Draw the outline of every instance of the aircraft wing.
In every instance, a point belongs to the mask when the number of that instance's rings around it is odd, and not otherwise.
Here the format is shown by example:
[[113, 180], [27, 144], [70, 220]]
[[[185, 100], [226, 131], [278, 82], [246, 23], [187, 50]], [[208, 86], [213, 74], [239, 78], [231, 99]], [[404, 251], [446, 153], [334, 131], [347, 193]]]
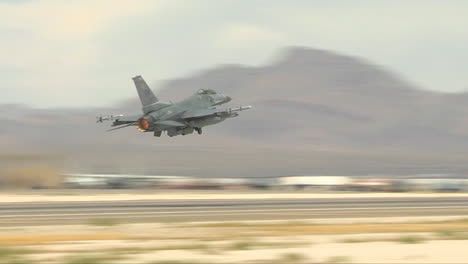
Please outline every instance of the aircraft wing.
[[217, 113], [225, 112], [225, 110], [218, 109], [212, 108], [207, 108], [205, 109], [199, 109], [186, 111], [186, 112], [180, 117], [184, 119], [197, 118], [213, 115]]
[[217, 115], [227, 117], [234, 117], [238, 115], [237, 111], [238, 112], [246, 110], [251, 109], [251, 106], [244, 106], [240, 107], [225, 109], [221, 109], [211, 108], [201, 109], [191, 110], [184, 113], [181, 117], [181, 118], [186, 119], [195, 118], [199, 118], [213, 115]]

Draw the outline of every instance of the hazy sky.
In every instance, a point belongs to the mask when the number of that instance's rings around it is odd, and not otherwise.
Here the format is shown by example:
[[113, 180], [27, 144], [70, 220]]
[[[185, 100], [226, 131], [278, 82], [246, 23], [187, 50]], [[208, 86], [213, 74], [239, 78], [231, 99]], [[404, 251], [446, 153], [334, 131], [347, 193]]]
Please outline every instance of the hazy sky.
[[136, 95], [130, 77], [141, 73], [149, 83], [185, 76], [221, 63], [238, 63], [252, 65], [267, 64], [286, 46], [305, 46], [336, 51], [365, 58], [399, 73], [421, 88], [451, 92], [468, 90], [468, 1], [426, 0], [379, 1], [375, 0], [352, 1], [312, 0], [297, 1], [213, 0], [165, 0], [0, 0], [0, 103], [23, 103], [41, 107], [107, 105]]

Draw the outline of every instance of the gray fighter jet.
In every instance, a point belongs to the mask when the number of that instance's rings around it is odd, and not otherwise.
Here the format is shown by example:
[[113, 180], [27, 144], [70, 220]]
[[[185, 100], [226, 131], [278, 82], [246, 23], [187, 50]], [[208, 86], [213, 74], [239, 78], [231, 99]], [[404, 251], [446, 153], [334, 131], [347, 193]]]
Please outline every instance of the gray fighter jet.
[[202, 134], [202, 127], [219, 123], [229, 118], [238, 116], [238, 112], [252, 108], [247, 106], [225, 109], [217, 109], [216, 106], [230, 102], [231, 97], [219, 94], [210, 89], [201, 89], [196, 93], [188, 98], [177, 103], [172, 103], [159, 101], [141, 76], [137, 76], [133, 78], [142, 106], [143, 114], [126, 116], [122, 115], [110, 116], [102, 116], [97, 118], [98, 123], [105, 121], [112, 121], [113, 128], [108, 131], [134, 126], [141, 132], [153, 132], [154, 136], [160, 137], [163, 131], [167, 131], [167, 135], [171, 137], [179, 135], [185, 135], [193, 133], [195, 130], [198, 134]]

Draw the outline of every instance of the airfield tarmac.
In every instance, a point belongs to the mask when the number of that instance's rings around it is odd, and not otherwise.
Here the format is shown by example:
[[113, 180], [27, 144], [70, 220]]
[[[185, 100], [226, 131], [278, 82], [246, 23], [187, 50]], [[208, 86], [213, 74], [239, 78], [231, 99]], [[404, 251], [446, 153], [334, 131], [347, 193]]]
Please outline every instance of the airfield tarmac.
[[468, 238], [468, 194], [430, 193], [332, 193], [249, 191], [172, 191], [156, 193], [149, 191], [128, 191], [68, 190], [62, 191], [20, 192], [0, 193], [0, 254], [0, 263], [114, 263], [118, 264], [131, 263], [256, 263], [465, 263], [468, 256], [465, 249]]
[[56, 195], [42, 196], [45, 200], [34, 198], [37, 196], [17, 196], [17, 200], [0, 196], [0, 226], [37, 225], [66, 224], [82, 224], [88, 222], [92, 219], [113, 219], [120, 222], [131, 223], [174, 222], [246, 221], [269, 220], [288, 220], [321, 219], [392, 217], [457, 216], [468, 216], [468, 194], [360, 194], [320, 194], [302, 193], [271, 194], [256, 196], [251, 194], [226, 192], [213, 193], [189, 193], [185, 195], [170, 193], [159, 197], [151, 195], [134, 197], [116, 194], [96, 195], [94, 200], [87, 196], [73, 196], [61, 195], [62, 199]]

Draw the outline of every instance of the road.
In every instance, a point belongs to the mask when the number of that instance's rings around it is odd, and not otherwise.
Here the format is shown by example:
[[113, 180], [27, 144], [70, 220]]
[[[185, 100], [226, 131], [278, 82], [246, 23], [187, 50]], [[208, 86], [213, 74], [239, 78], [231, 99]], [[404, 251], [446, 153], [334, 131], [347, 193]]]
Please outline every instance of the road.
[[145, 222], [190, 221], [194, 222], [205, 221], [275, 220], [312, 219], [335, 218], [375, 217], [428, 216], [468, 216], [468, 198], [462, 197], [444, 197], [440, 198], [367, 198], [289, 199], [278, 199], [206, 200], [185, 200], [163, 201], [157, 200], [123, 201], [75, 202], [40, 202], [0, 203], [0, 226], [29, 225], [70, 224], [86, 223], [94, 219], [114, 219], [120, 222]]

